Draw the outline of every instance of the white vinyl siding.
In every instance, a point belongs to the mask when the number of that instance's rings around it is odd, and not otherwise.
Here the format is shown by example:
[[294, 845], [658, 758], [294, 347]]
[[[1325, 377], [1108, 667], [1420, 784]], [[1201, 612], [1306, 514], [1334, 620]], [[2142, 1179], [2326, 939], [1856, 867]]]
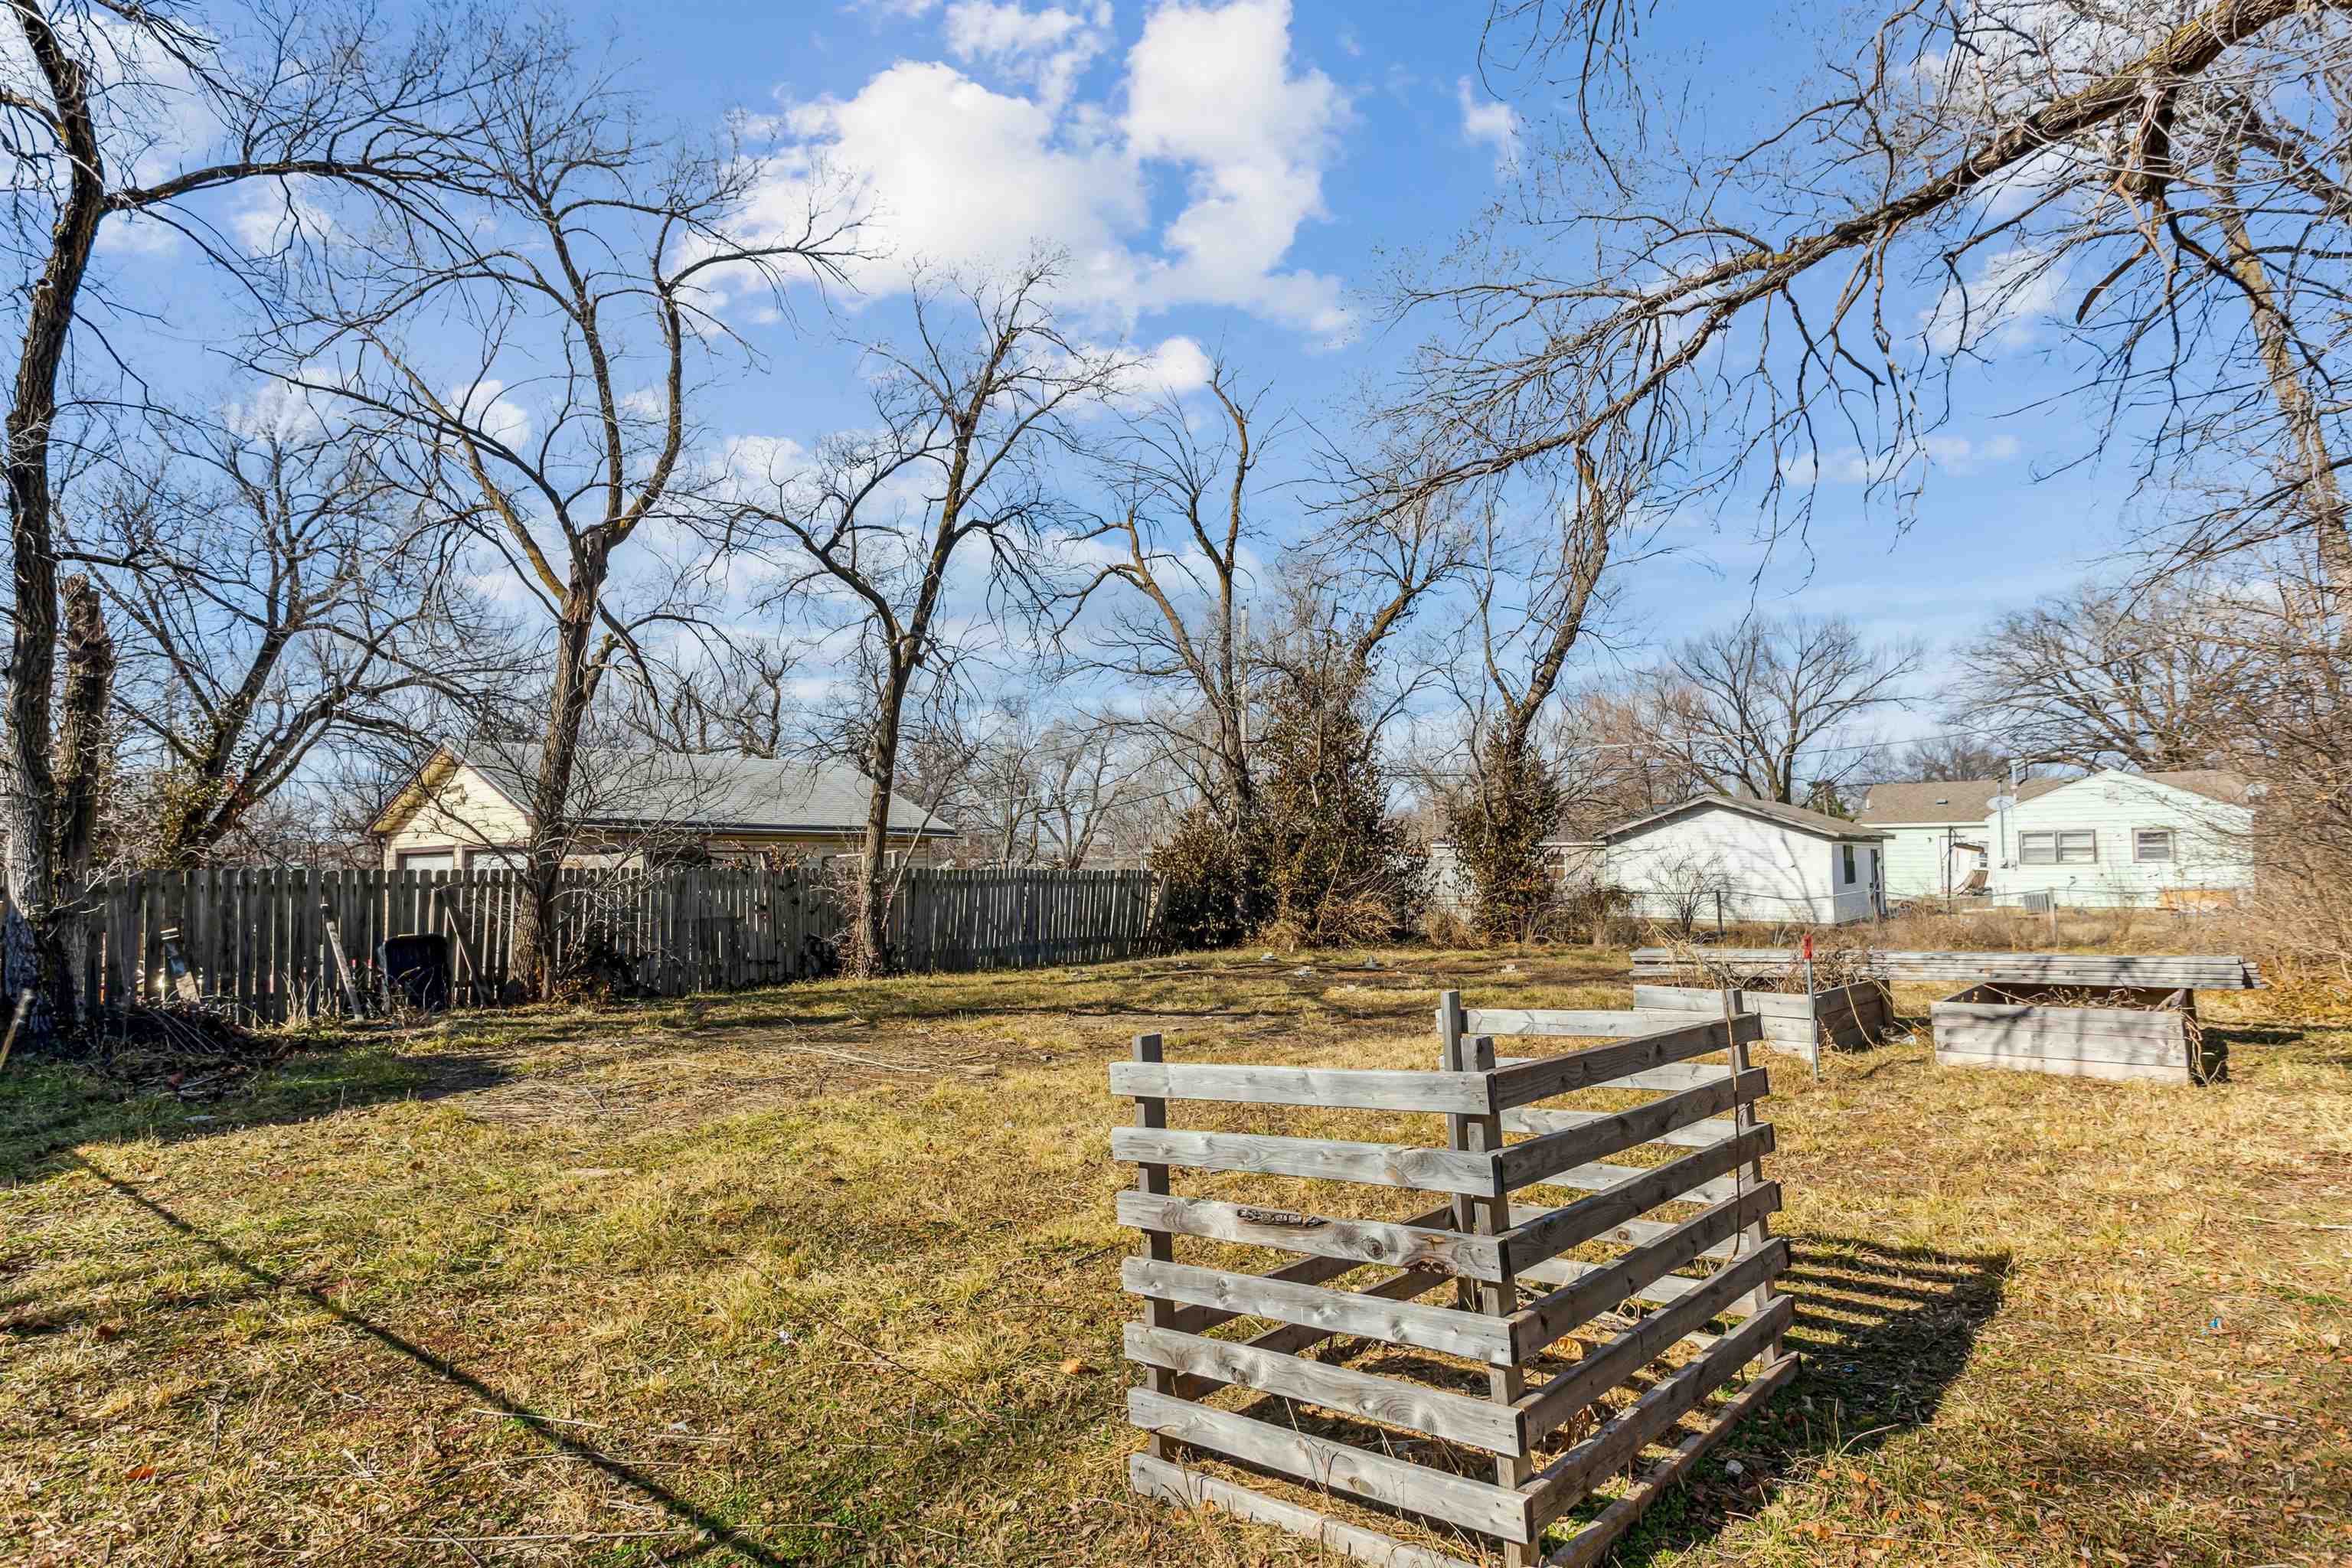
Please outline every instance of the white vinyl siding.
[[1874, 912], [1870, 879], [1878, 868], [1856, 857], [1853, 881], [1840, 882], [1847, 844], [1726, 808], [1700, 807], [1611, 840], [1602, 850], [1601, 880], [1632, 893], [1633, 913], [1662, 919], [1675, 919], [1688, 901], [1701, 926], [1712, 926], [1719, 892], [1726, 921], [1833, 923], [1869, 919]]
[[[2069, 908], [2159, 903], [2175, 891], [2238, 889], [2252, 885], [2252, 874], [2244, 838], [2252, 825], [2251, 810], [2133, 774], [2104, 772], [2034, 795], [2011, 807], [2005, 845], [1997, 813], [1985, 827], [1991, 853], [1989, 892], [2004, 900], [2027, 892], [2049, 892]], [[2148, 860], [2138, 853], [2142, 834], [2170, 833], [2171, 858]], [[2060, 834], [2069, 845], [2089, 844], [2094, 859], [2060, 858]]]

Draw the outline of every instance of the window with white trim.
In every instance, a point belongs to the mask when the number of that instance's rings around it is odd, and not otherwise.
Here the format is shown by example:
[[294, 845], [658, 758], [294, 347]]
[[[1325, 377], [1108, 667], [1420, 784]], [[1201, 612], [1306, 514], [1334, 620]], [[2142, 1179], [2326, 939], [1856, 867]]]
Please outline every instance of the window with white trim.
[[2170, 862], [2176, 858], [2174, 830], [2168, 827], [2135, 829], [2133, 838], [2135, 862]]
[[2097, 859], [2095, 829], [2027, 832], [2020, 835], [2020, 863], [2026, 865], [2095, 864]]

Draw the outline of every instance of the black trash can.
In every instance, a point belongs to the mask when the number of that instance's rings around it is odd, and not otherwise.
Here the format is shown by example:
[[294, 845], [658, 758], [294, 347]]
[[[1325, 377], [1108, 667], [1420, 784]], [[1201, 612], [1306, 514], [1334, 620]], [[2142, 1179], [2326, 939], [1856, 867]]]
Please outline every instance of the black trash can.
[[410, 933], [387, 938], [379, 947], [379, 958], [390, 998], [410, 1008], [428, 1012], [447, 1010], [450, 993], [449, 940], [445, 933]]

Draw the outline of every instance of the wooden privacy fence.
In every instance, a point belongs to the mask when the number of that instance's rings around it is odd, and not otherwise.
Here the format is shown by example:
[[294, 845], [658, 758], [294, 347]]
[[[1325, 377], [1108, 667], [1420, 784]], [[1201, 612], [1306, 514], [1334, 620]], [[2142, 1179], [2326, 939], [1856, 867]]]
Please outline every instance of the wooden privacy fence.
[[[1788, 1252], [1765, 1232], [1780, 1191], [1760, 1174], [1773, 1133], [1754, 1113], [1769, 1085], [1747, 1054], [1762, 1031], [1754, 1014], [1685, 1024], [1557, 1056], [1496, 1058], [1496, 1025], [1553, 1036], [1582, 1032], [1575, 1015], [1468, 1013], [1449, 992], [1438, 1010], [1442, 1067], [1425, 1071], [1170, 1064], [1155, 1034], [1109, 1070], [1113, 1092], [1133, 1098], [1137, 1123], [1112, 1132], [1112, 1155], [1140, 1166], [1137, 1188], [1118, 1197], [1119, 1221], [1143, 1231], [1144, 1250], [1125, 1263], [1125, 1288], [1143, 1298], [1143, 1321], [1126, 1328], [1127, 1352], [1147, 1380], [1129, 1393], [1129, 1418], [1152, 1436], [1129, 1466], [1135, 1489], [1184, 1503], [1210, 1502], [1390, 1568], [1465, 1568], [1462, 1559], [1328, 1511], [1343, 1498], [1410, 1518], [1478, 1552], [1499, 1542], [1506, 1565], [1594, 1563], [1662, 1489], [1795, 1370], [1782, 1345], [1792, 1305], [1772, 1290]], [[1185, 1100], [1442, 1115], [1444, 1142], [1427, 1146], [1170, 1128], [1170, 1104]], [[1384, 1204], [1398, 1218], [1359, 1218], [1172, 1194], [1171, 1167], [1420, 1191], [1436, 1205]], [[1178, 1237], [1290, 1253], [1295, 1260], [1263, 1274], [1177, 1261]], [[1559, 1096], [1594, 1089], [1661, 1091], [1632, 1108], [1538, 1109]], [[1245, 1339], [1209, 1337], [1217, 1327], [1245, 1317], [1276, 1325]], [[1244, 1482], [1265, 1475], [1305, 1489], [1312, 1503]], [[1585, 1194], [1531, 1205], [1511, 1196], [1546, 1187]], [[1611, 1164], [1607, 1157], [1651, 1144], [1653, 1163]], [[1629, 1299], [1656, 1305], [1646, 1316], [1618, 1315]], [[1629, 1467], [1642, 1472], [1622, 1491], [1603, 1489]], [[1422, 1300], [1451, 1284], [1451, 1305]], [[1348, 1352], [1307, 1356], [1335, 1339]]]
[[[343, 1008], [334, 954], [338, 944], [363, 995], [381, 992], [378, 950], [386, 938], [417, 932], [446, 935], [457, 1001], [495, 1002], [510, 979], [521, 874], [513, 870], [392, 872], [274, 868], [226, 868], [112, 877], [91, 888], [72, 946], [87, 1003], [115, 1007], [192, 999], [276, 1023]], [[553, 944], [559, 964], [593, 965], [606, 978], [650, 994], [675, 994], [783, 983], [829, 972], [846, 923], [836, 877], [813, 868], [643, 871], [572, 868], [560, 872]], [[917, 869], [898, 880], [887, 921], [893, 960], [912, 970], [963, 970], [1109, 959], [1148, 952], [1156, 940], [1158, 900], [1150, 871]]]

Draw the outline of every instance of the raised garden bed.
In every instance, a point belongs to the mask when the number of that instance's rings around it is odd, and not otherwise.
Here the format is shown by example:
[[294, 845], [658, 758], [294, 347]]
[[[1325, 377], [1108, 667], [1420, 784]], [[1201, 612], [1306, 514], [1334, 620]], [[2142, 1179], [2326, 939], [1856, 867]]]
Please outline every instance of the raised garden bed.
[[[1821, 989], [1811, 994], [1741, 987], [1738, 1009], [1759, 1014], [1763, 1019], [1764, 1043], [1771, 1048], [1809, 1055], [1817, 1043], [1834, 1048], [1861, 1048], [1873, 1044], [1892, 1021], [1886, 991], [1875, 983], [1868, 981]], [[1723, 994], [1719, 989], [1635, 984], [1633, 993], [1634, 1008], [1721, 1015]]]
[[2193, 990], [2122, 987], [2094, 992], [2040, 982], [1994, 980], [1973, 984], [1933, 1005], [1931, 1014], [1936, 1062], [1940, 1066], [2005, 1068], [2108, 1079], [2187, 1083], [2213, 1081], [2226, 1073], [2226, 1046], [2206, 1037], [2196, 1016]]

